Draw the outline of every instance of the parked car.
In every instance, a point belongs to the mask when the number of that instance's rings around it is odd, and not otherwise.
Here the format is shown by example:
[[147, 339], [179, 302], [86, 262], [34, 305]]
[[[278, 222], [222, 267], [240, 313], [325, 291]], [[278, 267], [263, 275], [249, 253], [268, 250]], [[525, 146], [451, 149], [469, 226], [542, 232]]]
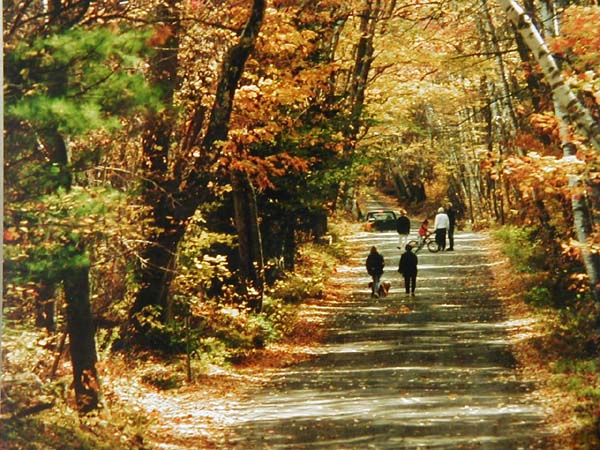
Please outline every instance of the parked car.
[[397, 217], [399, 217], [398, 213], [392, 210], [372, 210], [367, 212], [366, 217], [365, 229], [368, 231], [381, 231], [396, 230], [396, 223]]

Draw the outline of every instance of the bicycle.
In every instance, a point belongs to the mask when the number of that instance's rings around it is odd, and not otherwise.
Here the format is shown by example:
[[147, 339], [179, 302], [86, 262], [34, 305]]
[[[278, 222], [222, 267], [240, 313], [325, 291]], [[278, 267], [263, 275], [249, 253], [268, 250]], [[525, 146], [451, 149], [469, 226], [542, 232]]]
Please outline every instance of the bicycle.
[[414, 249], [415, 254], [419, 252], [422, 248], [426, 246], [429, 252], [435, 253], [439, 251], [439, 249], [434, 237], [434, 233], [429, 233], [419, 241], [417, 240], [412, 240], [407, 243]]

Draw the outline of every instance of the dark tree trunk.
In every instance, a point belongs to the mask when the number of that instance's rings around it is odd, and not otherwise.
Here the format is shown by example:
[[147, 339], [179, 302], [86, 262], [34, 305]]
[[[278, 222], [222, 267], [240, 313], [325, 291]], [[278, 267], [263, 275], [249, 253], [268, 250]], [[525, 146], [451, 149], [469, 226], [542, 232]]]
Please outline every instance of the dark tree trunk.
[[365, 8], [361, 11], [360, 28], [361, 36], [357, 45], [350, 89], [351, 107], [352, 112], [351, 117], [352, 130], [348, 136], [355, 136], [360, 128], [360, 121], [364, 105], [365, 93], [367, 88], [369, 72], [373, 61], [375, 29], [377, 24], [377, 15], [380, 9], [379, 0], [365, 2]]
[[294, 271], [295, 267], [295, 255], [296, 251], [295, 232], [296, 228], [294, 223], [287, 221], [285, 224], [283, 239], [283, 252], [284, 268], [289, 271]]
[[310, 228], [313, 235], [317, 240], [327, 234], [328, 224], [328, 215], [327, 211], [324, 207], [323, 209], [315, 210], [311, 213], [310, 218]]
[[262, 308], [262, 302], [264, 287], [264, 266], [261, 234], [258, 224], [258, 218], [255, 191], [246, 174], [235, 172], [231, 176], [233, 191], [235, 223], [238, 235], [240, 262], [240, 274], [245, 283], [251, 284], [245, 287], [245, 295], [249, 295], [249, 291], [246, 287], [253, 287], [257, 293], [251, 295], [250, 302], [253, 309], [259, 313]]
[[[69, 244], [74, 249], [67, 263], [68, 268], [53, 280], [42, 280], [40, 311], [42, 317], [38, 317], [48, 329], [54, 329], [54, 303], [52, 297], [55, 286], [59, 281], [63, 281], [67, 313], [66, 322], [70, 343], [75, 395], [78, 409], [82, 414], [100, 407], [100, 384], [95, 365], [97, 360], [95, 341], [95, 332], [90, 301], [89, 270], [85, 246], [82, 242], [73, 242]], [[59, 173], [53, 178], [52, 187], [47, 191], [62, 189], [70, 191], [72, 183], [72, 174], [68, 159], [67, 145], [58, 124], [50, 118], [45, 126], [35, 130], [51, 164], [59, 169]], [[62, 2], [58, 0], [49, 0], [42, 10], [46, 17], [44, 29], [40, 34], [48, 36], [66, 31], [82, 20], [90, 6], [90, 0], [81, 0], [74, 2]], [[67, 72], [63, 70], [54, 73], [47, 81], [48, 85], [46, 94], [54, 99], [63, 98], [67, 94], [68, 81]]]
[[38, 291], [38, 297], [36, 300], [36, 319], [35, 323], [37, 327], [41, 327], [46, 328], [49, 332], [53, 332], [56, 330], [55, 315], [55, 302], [54, 297], [56, 285], [54, 281], [47, 280], [42, 282]]
[[221, 69], [221, 74], [217, 88], [216, 96], [212, 108], [208, 128], [202, 146], [205, 152], [211, 152], [215, 142], [226, 140], [229, 130], [229, 123], [233, 105], [233, 101], [238, 82], [242, 74], [247, 60], [254, 47], [263, 19], [265, 7], [265, 0], [254, 0], [250, 15], [238, 44], [232, 47], [224, 58]]
[[426, 201], [427, 197], [424, 183], [420, 180], [418, 179], [413, 182], [413, 196], [411, 197], [411, 201], [415, 203], [420, 204]]
[[143, 312], [144, 308], [151, 306], [159, 306], [161, 315], [161, 321], [168, 321], [170, 308], [169, 301], [169, 290], [175, 273], [174, 268], [178, 246], [185, 232], [185, 225], [181, 222], [175, 222], [169, 225], [162, 224], [161, 231], [153, 240], [153, 244], [143, 252], [142, 257], [145, 264], [142, 268], [138, 280], [141, 285], [130, 313], [134, 319], [133, 323], [139, 331], [144, 331], [135, 316], [138, 313]]
[[[82, 261], [87, 261], [87, 257], [84, 244], [80, 242], [70, 243], [76, 250], [71, 256], [69, 263], [71, 267], [62, 274], [67, 313], [67, 328], [69, 336], [73, 369], [74, 387], [78, 409], [82, 414], [100, 407], [100, 383], [95, 366], [97, 359], [95, 343], [95, 332], [90, 301], [89, 274], [89, 263]], [[69, 174], [66, 147], [64, 140], [56, 129], [46, 129], [42, 139], [47, 151], [51, 156], [51, 160], [61, 168], [57, 187], [61, 187], [67, 190], [71, 189], [71, 178]], [[52, 303], [48, 298], [46, 310], [55, 309]]]
[[151, 207], [151, 215], [157, 231], [148, 239], [152, 242], [142, 253], [142, 263], [138, 276], [140, 287], [134, 304], [130, 312], [135, 327], [141, 332], [143, 328], [135, 316], [149, 306], [159, 306], [162, 321], [167, 321], [169, 308], [168, 293], [173, 276], [173, 267], [177, 247], [185, 229], [182, 221], [176, 219], [179, 206], [175, 196], [174, 181], [167, 181], [174, 115], [172, 104], [175, 92], [179, 84], [177, 75], [178, 63], [180, 20], [179, 22], [178, 0], [163, 2], [157, 9], [155, 20], [169, 27], [171, 31], [165, 41], [159, 45], [150, 63], [151, 70], [150, 77], [153, 85], [160, 89], [162, 103], [167, 106], [163, 111], [147, 118], [142, 143], [144, 162], [147, 170], [142, 194], [145, 204]]
[[84, 414], [100, 406], [100, 383], [96, 368], [97, 356], [94, 335], [94, 325], [89, 296], [90, 292], [89, 281], [89, 264], [81, 262], [86, 259], [84, 253], [76, 252], [77, 264], [68, 270], [64, 279], [67, 317], [67, 330], [69, 337], [71, 358], [73, 369], [73, 380], [78, 410]]

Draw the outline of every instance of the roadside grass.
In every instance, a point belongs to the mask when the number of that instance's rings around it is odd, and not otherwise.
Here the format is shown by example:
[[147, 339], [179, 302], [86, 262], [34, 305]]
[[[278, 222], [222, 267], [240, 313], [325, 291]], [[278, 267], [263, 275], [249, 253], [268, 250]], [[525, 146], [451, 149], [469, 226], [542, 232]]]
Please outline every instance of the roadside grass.
[[[532, 371], [547, 372], [540, 380], [549, 390], [548, 396], [556, 415], [554, 421], [557, 428], [563, 428], [563, 448], [590, 449], [600, 448], [600, 306], [584, 293], [568, 286], [564, 281], [570, 275], [562, 262], [552, 260], [551, 255], [535, 237], [533, 230], [504, 227], [493, 232], [493, 236], [500, 244], [502, 253], [509, 259], [512, 273], [512, 294], [525, 305], [529, 307], [538, 320], [540, 330], [521, 346], [529, 348], [521, 353], [527, 360], [521, 362]], [[558, 265], [562, 270], [552, 270], [552, 265]], [[542, 370], [532, 369], [536, 365], [543, 366]], [[561, 410], [556, 409], [557, 405], [562, 405]]]

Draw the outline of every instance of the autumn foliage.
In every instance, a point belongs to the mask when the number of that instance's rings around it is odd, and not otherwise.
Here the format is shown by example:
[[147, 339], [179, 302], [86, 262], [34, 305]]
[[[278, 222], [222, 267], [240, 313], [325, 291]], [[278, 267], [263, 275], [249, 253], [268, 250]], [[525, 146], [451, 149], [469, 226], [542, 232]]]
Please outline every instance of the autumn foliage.
[[[75, 386], [82, 385], [75, 404], [84, 413], [102, 406], [99, 398], [85, 402], [85, 391], [97, 391], [96, 352], [158, 351], [188, 358], [188, 369], [235, 362], [294, 331], [296, 303], [319, 294], [320, 278], [314, 273], [304, 274], [302, 252], [330, 232], [328, 220], [336, 214], [357, 218], [357, 203], [366, 184], [388, 192], [416, 215], [431, 216], [440, 204], [450, 201], [458, 208], [460, 226], [478, 228], [507, 226], [506, 240], [536, 249], [521, 258], [533, 273], [532, 303], [582, 313], [585, 325], [597, 321], [598, 265], [600, 246], [600, 166], [594, 142], [574, 125], [574, 113], [557, 108], [555, 86], [546, 79], [536, 55], [496, 4], [326, 0], [308, 2], [227, 0], [4, 2], [5, 106], [4, 308], [7, 327], [28, 335], [32, 328], [57, 364], [26, 368], [47, 381], [67, 374], [63, 362], [69, 337]], [[551, 21], [535, 1], [532, 20], [559, 63], [564, 82], [598, 126], [600, 118], [600, 8], [589, 3], [554, 10]], [[598, 340], [569, 316], [581, 347], [596, 356]], [[15, 373], [26, 366], [8, 356], [2, 369]], [[12, 413], [31, 407], [20, 398], [8, 407]]]

